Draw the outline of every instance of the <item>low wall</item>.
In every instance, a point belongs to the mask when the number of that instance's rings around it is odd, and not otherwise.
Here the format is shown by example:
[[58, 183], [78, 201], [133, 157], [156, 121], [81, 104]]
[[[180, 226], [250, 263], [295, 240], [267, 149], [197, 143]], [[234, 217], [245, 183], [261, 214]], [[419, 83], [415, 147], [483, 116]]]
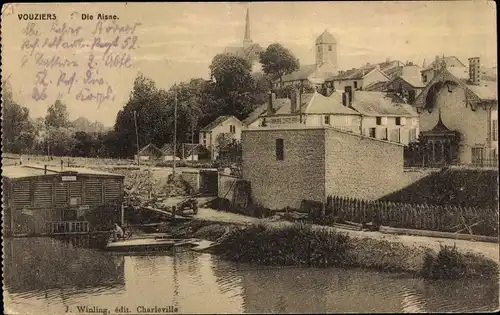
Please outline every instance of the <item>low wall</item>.
[[193, 189], [195, 193], [198, 193], [200, 189], [200, 175], [199, 171], [195, 170], [189, 170], [187, 171], [183, 171], [182, 173], [182, 177]]
[[225, 199], [232, 200], [234, 195], [236, 185], [235, 182], [241, 178], [231, 175], [230, 175], [219, 173], [218, 192], [218, 197]]

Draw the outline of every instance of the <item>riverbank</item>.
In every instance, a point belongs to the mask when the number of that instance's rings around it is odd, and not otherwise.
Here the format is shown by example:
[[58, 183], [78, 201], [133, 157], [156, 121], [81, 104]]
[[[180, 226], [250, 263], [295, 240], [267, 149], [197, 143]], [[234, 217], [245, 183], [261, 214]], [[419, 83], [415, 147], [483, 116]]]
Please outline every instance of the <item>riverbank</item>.
[[[430, 267], [445, 263], [450, 264], [443, 257], [442, 249], [431, 244], [402, 242], [371, 237], [361, 237], [360, 235], [329, 228], [307, 225], [303, 231], [293, 223], [277, 222], [266, 222], [258, 219], [245, 222], [227, 222], [202, 219], [198, 219], [178, 225], [169, 229], [169, 233], [178, 238], [190, 237], [201, 238], [219, 243], [216, 253], [229, 260], [235, 261], [239, 260], [252, 263], [295, 265], [308, 265], [311, 258], [299, 255], [309, 243], [309, 239], [315, 238], [316, 244], [309, 248], [321, 248], [311, 253], [314, 262], [310, 266], [324, 266], [357, 267], [392, 272], [403, 272], [423, 276], [422, 272], [427, 272], [431, 275]], [[461, 265], [466, 272], [463, 276], [469, 278], [485, 278], [498, 277], [498, 261], [480, 253], [466, 250], [460, 247], [453, 247], [453, 244], [443, 244], [446, 248], [444, 256], [451, 250], [457, 253], [452, 259], [458, 258]], [[343, 246], [344, 255], [340, 257], [331, 255], [331, 251], [337, 251], [337, 246]], [[270, 261], [265, 258], [276, 255], [284, 255], [290, 258], [281, 258]], [[291, 242], [289, 238], [292, 233], [295, 240]], [[263, 245], [268, 250], [258, 251]], [[243, 255], [253, 250], [253, 255]]]

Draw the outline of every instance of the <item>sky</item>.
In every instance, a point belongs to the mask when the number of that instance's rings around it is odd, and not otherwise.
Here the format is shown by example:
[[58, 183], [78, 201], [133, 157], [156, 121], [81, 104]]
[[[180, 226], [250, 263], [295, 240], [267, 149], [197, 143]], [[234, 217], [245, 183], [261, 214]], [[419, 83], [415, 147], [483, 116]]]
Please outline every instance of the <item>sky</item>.
[[[250, 9], [251, 38], [265, 48], [270, 44], [278, 42], [292, 51], [302, 64], [314, 64], [314, 40], [326, 29], [336, 37], [339, 69], [349, 69], [369, 63], [383, 62], [388, 58], [404, 62], [411, 61], [420, 65], [425, 58], [429, 64], [438, 55], [455, 55], [466, 65], [469, 57], [480, 57], [482, 65], [489, 67], [496, 66], [497, 53], [496, 36], [496, 8], [494, 2], [466, 1], [419, 2], [321, 2], [145, 3], [74, 3], [18, 4], [2, 9], [2, 76], [8, 79], [15, 99], [18, 103], [29, 108], [32, 117], [44, 116], [48, 107], [59, 97], [68, 107], [71, 120], [81, 116], [113, 126], [118, 111], [127, 103], [136, 75], [140, 72], [155, 81], [158, 87], [167, 89], [175, 83], [199, 77], [208, 79], [211, 60], [227, 46], [240, 46], [243, 39], [246, 9]], [[117, 25], [121, 26], [139, 24], [133, 34], [120, 34], [120, 45], [128, 46], [124, 38], [136, 36], [135, 49], [111, 48], [111, 56], [127, 54], [131, 59], [127, 67], [105, 67], [104, 48], [89, 50], [97, 35], [91, 33], [96, 29], [98, 12], [118, 16]], [[82, 37], [87, 47], [45, 48], [37, 47], [31, 56], [26, 42], [31, 43], [57, 34], [50, 32], [64, 24], [68, 27], [82, 27], [74, 36], [66, 34], [64, 39], [70, 41]], [[39, 97], [41, 93], [34, 93], [34, 87], [42, 91], [37, 73], [46, 69], [39, 61], [55, 56], [74, 62], [71, 67], [49, 67], [46, 76], [46, 97]], [[51, 13], [56, 14], [57, 20], [20, 21], [18, 14]], [[92, 51], [97, 61], [91, 78], [103, 80], [104, 84], [84, 82], [87, 74], [89, 56]], [[35, 23], [35, 28], [39, 35], [23, 31], [31, 21]], [[112, 41], [114, 34], [102, 32], [101, 42]], [[95, 15], [93, 20], [81, 20], [82, 13]], [[73, 73], [77, 74], [70, 91], [67, 83]], [[100, 102], [88, 95], [100, 96], [110, 96]], [[42, 54], [43, 58], [36, 62], [36, 54]], [[111, 25], [112, 21], [103, 21], [104, 25]]]

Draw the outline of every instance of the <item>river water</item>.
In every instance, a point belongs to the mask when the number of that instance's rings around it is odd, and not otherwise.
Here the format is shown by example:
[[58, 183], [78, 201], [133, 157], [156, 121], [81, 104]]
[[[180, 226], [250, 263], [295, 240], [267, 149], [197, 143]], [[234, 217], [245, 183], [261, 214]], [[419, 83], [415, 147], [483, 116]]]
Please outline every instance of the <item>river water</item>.
[[429, 281], [396, 274], [353, 269], [280, 268], [231, 263], [222, 260], [217, 256], [192, 252], [132, 255], [114, 254], [73, 246], [64, 242], [45, 238], [25, 238], [21, 239], [6, 239], [4, 245], [4, 305], [7, 314], [93, 314], [100, 313], [115, 314], [128, 308], [129, 314], [140, 314], [153, 313], [155, 308], [163, 308], [165, 313], [176, 311], [180, 313], [316, 313], [365, 312], [458, 312], [493, 311], [498, 308], [499, 298], [498, 284], [495, 280], [473, 281]]

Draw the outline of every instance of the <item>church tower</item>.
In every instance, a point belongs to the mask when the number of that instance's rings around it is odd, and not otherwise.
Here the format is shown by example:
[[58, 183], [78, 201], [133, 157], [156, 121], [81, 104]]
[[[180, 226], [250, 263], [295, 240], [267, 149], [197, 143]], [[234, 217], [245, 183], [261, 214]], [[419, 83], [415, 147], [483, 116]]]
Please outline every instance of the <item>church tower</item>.
[[246, 17], [245, 32], [243, 42], [243, 48], [245, 49], [252, 45], [253, 42], [252, 41], [250, 33], [250, 20], [249, 15], [249, 11], [248, 7], [246, 13]]
[[316, 39], [315, 52], [316, 50], [316, 66], [319, 67], [326, 63], [330, 63], [334, 68], [338, 69], [337, 58], [337, 42], [333, 35], [326, 30]]

